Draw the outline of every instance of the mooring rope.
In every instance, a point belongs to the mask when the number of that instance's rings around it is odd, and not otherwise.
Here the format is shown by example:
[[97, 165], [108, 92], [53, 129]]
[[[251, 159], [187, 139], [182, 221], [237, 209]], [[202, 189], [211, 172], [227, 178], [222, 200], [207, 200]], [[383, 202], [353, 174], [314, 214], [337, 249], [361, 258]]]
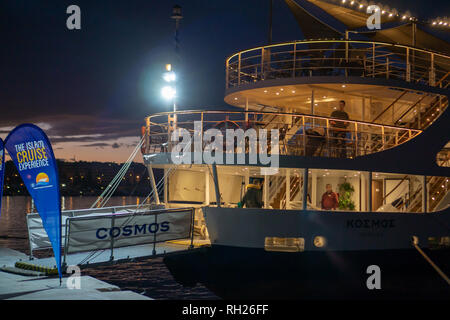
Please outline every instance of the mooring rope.
[[[135, 214], [139, 211], [140, 208], [142, 208], [147, 200], [150, 199], [154, 192], [154, 190], [152, 190], [142, 202], [142, 203], [137, 206], [135, 210], [133, 215], [129, 217], [122, 223], [121, 227], [127, 224], [132, 222], [136, 216]], [[111, 250], [108, 248], [106, 249], [96, 250], [92, 250], [88, 255], [79, 262], [79, 264], [84, 264], [94, 259], [100, 255], [107, 250]], [[164, 179], [169, 176], [172, 171], [175, 167], [171, 167], [165, 174], [162, 179], [159, 180], [156, 186], [156, 189], [161, 188], [164, 186]]]
[[124, 176], [128, 170], [141, 147], [144, 142], [144, 137], [142, 137], [137, 145], [129, 157], [123, 165], [119, 171], [106, 188], [93, 204], [90, 208], [99, 207], [104, 207], [111, 197], [121, 182]]
[[415, 248], [424, 258], [435, 270], [447, 283], [448, 284], [450, 285], [450, 280], [444, 272], [427, 256], [423, 250], [419, 247], [414, 239], [412, 240], [412, 244]]

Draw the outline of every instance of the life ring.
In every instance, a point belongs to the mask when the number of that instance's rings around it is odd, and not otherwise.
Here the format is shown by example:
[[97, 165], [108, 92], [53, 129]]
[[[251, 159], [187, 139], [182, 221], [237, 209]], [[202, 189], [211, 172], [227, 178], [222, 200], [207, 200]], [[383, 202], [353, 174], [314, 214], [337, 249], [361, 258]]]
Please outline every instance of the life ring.
[[[147, 127], [143, 126], [141, 128], [141, 137], [145, 137], [146, 133], [146, 128]], [[141, 152], [144, 156], [146, 149], [146, 143], [144, 142], [141, 147]]]

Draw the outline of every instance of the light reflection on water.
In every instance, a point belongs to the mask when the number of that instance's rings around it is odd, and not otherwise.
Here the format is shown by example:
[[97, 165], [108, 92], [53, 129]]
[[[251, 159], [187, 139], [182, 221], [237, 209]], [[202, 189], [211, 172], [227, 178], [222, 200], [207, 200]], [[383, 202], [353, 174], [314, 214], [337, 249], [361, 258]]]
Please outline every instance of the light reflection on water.
[[[139, 293], [143, 293], [148, 296], [157, 299], [219, 299], [216, 296], [203, 286], [197, 286], [193, 288], [185, 288], [177, 283], [175, 281], [166, 267], [161, 258], [157, 258], [133, 263], [128, 263], [82, 270], [82, 275], [89, 275], [99, 279], [118, 286], [123, 290], [131, 290]], [[31, 197], [17, 196], [11, 197], [9, 196], [2, 199], [2, 206], [0, 220], [0, 247], [6, 247], [29, 254], [29, 248], [27, 231], [26, 226], [26, 213], [31, 212], [32, 206]], [[96, 197], [65, 197], [62, 200], [62, 205], [66, 210], [70, 210], [88, 208], [96, 201]], [[108, 201], [108, 206], [116, 206], [136, 204], [140, 204], [145, 199], [141, 197], [113, 197]]]

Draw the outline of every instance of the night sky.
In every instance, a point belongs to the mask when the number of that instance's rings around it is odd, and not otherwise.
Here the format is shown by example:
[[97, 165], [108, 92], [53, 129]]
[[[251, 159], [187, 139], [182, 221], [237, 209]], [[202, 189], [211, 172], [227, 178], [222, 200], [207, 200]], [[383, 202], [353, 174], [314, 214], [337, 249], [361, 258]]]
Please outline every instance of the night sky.
[[[9, 131], [20, 123], [30, 122], [41, 126], [51, 138], [57, 158], [69, 159], [124, 162], [138, 141], [145, 116], [156, 112], [169, 111], [171, 107], [160, 96], [160, 90], [164, 83], [161, 77], [166, 63], [172, 62], [174, 51], [174, 22], [170, 18], [173, 4], [182, 5], [184, 18], [181, 23], [180, 35], [181, 45], [181, 65], [178, 74], [178, 105], [183, 109], [228, 108], [223, 101], [225, 81], [225, 58], [235, 52], [267, 43], [269, 0], [190, 0], [174, 2], [164, 0], [132, 0], [48, 1], [2, 0], [0, 6], [1, 71], [0, 84], [0, 137], [4, 139]], [[302, 39], [301, 31], [283, 0], [274, 0], [273, 42]], [[424, 18], [448, 16], [450, 6], [448, 0], [419, 1], [397, 0], [387, 4], [403, 12], [408, 10], [414, 15]], [[66, 7], [76, 3], [81, 9], [81, 30], [67, 30], [66, 25]]]

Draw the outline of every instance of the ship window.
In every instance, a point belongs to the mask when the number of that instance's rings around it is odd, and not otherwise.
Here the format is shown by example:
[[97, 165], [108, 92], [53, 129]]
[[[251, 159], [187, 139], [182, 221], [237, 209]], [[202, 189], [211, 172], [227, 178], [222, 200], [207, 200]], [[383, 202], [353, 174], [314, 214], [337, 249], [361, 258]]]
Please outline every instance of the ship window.
[[304, 238], [291, 238], [271, 237], [265, 237], [265, 251], [290, 252], [303, 252], [304, 250], [305, 242]]
[[449, 207], [450, 203], [450, 187], [449, 178], [447, 177], [432, 176], [427, 178], [427, 192], [428, 196], [427, 207], [428, 212], [437, 212], [442, 211]]
[[446, 236], [448, 237], [429, 237], [428, 240], [428, 247], [431, 249], [439, 249], [450, 248], [450, 236]]
[[447, 143], [441, 151], [437, 154], [436, 161], [437, 164], [442, 167], [450, 167], [450, 142], [448, 143]]

